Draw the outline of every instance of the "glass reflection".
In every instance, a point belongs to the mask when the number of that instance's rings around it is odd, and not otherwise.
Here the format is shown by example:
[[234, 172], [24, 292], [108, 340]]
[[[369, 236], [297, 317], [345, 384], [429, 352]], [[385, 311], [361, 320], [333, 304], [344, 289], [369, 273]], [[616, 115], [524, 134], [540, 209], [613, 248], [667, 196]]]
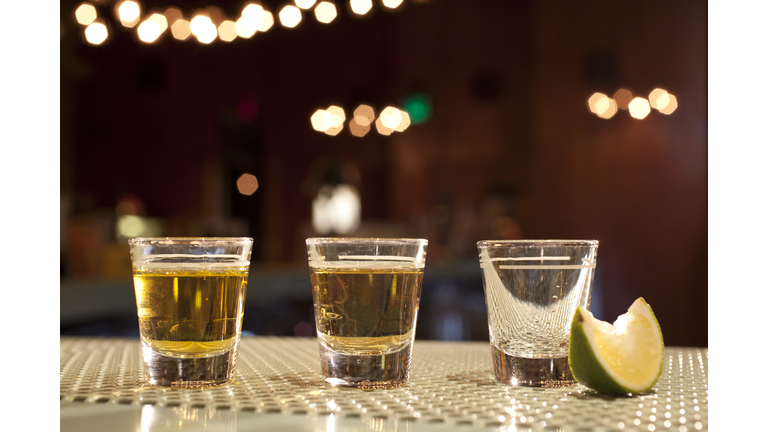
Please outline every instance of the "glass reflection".
[[237, 416], [235, 411], [215, 409], [209, 407], [199, 408], [175, 407], [170, 408], [158, 407], [151, 405], [144, 405], [141, 410], [140, 431], [145, 432], [195, 430], [208, 431], [235, 432], [237, 428]]

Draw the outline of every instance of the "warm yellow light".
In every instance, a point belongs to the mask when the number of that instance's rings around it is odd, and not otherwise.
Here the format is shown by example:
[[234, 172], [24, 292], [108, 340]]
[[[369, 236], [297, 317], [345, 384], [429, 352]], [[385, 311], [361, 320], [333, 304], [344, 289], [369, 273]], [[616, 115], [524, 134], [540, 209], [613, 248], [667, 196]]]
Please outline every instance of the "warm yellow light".
[[108, 36], [108, 32], [107, 28], [103, 23], [97, 22], [92, 22], [85, 30], [85, 37], [88, 42], [92, 44], [97, 45], [101, 44]]
[[248, 38], [252, 37], [263, 23], [265, 18], [265, 11], [260, 5], [250, 4], [244, 8], [241, 16], [235, 24], [235, 28], [237, 35], [244, 38]]
[[244, 8], [241, 14], [242, 17], [246, 17], [250, 18], [255, 25], [258, 30], [259, 25], [260, 26], [264, 19], [265, 11], [261, 5], [253, 4], [247, 4]]
[[163, 13], [166, 19], [169, 26], [171, 26], [178, 20], [183, 18], [182, 11], [178, 8], [174, 7], [170, 7]]
[[[677, 109], [678, 105], [677, 100], [675, 96], [667, 93], [667, 94], [659, 98], [659, 106], [658, 110], [663, 114], [668, 115], [673, 113]], [[661, 105], [663, 101], [663, 106]]]
[[313, 128], [313, 129], [320, 132], [324, 132], [330, 128], [333, 122], [333, 116], [325, 110], [319, 109], [311, 116], [310, 120]]
[[218, 30], [218, 35], [221, 40], [226, 42], [230, 42], [234, 40], [238, 36], [236, 28], [236, 23], [229, 20], [225, 20], [219, 25]]
[[630, 102], [628, 107], [630, 115], [634, 118], [639, 119], [643, 119], [650, 113], [651, 109], [649, 102], [645, 99], [640, 97], [636, 97]]
[[249, 17], [242, 16], [235, 22], [235, 28], [237, 36], [248, 39], [253, 36], [256, 32], [258, 28]]
[[190, 25], [191, 31], [201, 43], [208, 44], [217, 38], [217, 29], [209, 17], [202, 15], [197, 15], [191, 20]]
[[404, 110], [400, 110], [401, 120], [396, 126], [394, 129], [398, 132], [402, 132], [410, 126], [411, 122], [409, 114], [405, 111]]
[[160, 32], [162, 34], [168, 27], [168, 22], [166, 18], [163, 14], [155, 13], [148, 17], [146, 21], [153, 22], [157, 24]]
[[616, 102], [618, 108], [624, 110], [628, 109], [628, 105], [632, 100], [634, 96], [630, 90], [626, 89], [619, 89], [614, 93], [613, 98]]
[[359, 106], [355, 109], [353, 121], [361, 126], [366, 127], [373, 123], [376, 116], [373, 108], [365, 104]]
[[332, 105], [333, 106], [329, 106], [326, 112], [331, 115], [332, 120], [329, 128], [325, 130], [325, 133], [329, 135], [334, 136], [341, 132], [343, 128], [343, 124], [346, 119], [346, 117], [343, 109], [340, 107]]
[[595, 105], [595, 114], [599, 117], [605, 119], [610, 119], [615, 115], [618, 110], [618, 108], [615, 100], [605, 97], [597, 101]]
[[402, 115], [400, 110], [394, 107], [388, 106], [381, 113], [379, 118], [384, 126], [389, 129], [395, 130], [402, 120]]
[[257, 30], [261, 32], [265, 32], [268, 30], [273, 26], [274, 22], [274, 18], [272, 13], [267, 11], [264, 11], [264, 19], [261, 26]]
[[667, 95], [668, 94], [666, 90], [658, 88], [655, 88], [649, 95], [648, 99], [651, 107], [655, 109], [659, 109], [659, 106], [657, 101], [663, 96]]
[[342, 124], [328, 128], [325, 132], [327, 135], [334, 136], [338, 135], [343, 129], [343, 122]]
[[333, 21], [337, 16], [337, 12], [336, 8], [334, 4], [326, 1], [323, 1], [316, 6], [314, 10], [315, 15], [317, 20], [322, 23], [329, 23]]
[[383, 0], [382, 2], [385, 7], [393, 9], [398, 7], [401, 4], [403, 0]]
[[391, 135], [394, 131], [394, 129], [388, 127], [383, 124], [381, 116], [376, 120], [375, 125], [377, 130], [381, 135], [385, 135], [386, 136]]
[[358, 137], [364, 137], [370, 130], [370, 123], [365, 126], [360, 125], [356, 120], [358, 118], [356, 117], [349, 121], [349, 130], [352, 135]]
[[148, 43], [152, 43], [160, 36], [161, 32], [159, 25], [155, 22], [147, 20], [143, 22], [138, 26], [137, 31], [138, 36], [141, 41]]
[[253, 194], [258, 188], [258, 180], [254, 175], [245, 173], [239, 177], [236, 183], [238, 190], [241, 194], [249, 196]]
[[295, 2], [296, 6], [300, 8], [305, 10], [310, 8], [315, 4], [316, 0], [295, 0]]
[[331, 126], [335, 128], [341, 126], [346, 119], [346, 117], [343, 108], [333, 105], [328, 107], [327, 112], [332, 115], [333, 120]]
[[132, 0], [128, 0], [123, 2], [119, 5], [117, 10], [119, 18], [123, 26], [130, 28], [133, 28], [139, 22], [140, 16], [140, 7], [138, 3]]
[[96, 7], [89, 3], [83, 3], [76, 9], [75, 14], [76, 21], [80, 24], [86, 26], [92, 23], [97, 17], [97, 12]]
[[178, 19], [171, 25], [171, 32], [174, 38], [178, 40], [185, 40], [189, 38], [192, 34], [190, 22], [183, 19]]
[[372, 0], [350, 0], [350, 6], [352, 10], [355, 14], [361, 15], [365, 15], [372, 7]]
[[300, 23], [302, 18], [300, 9], [294, 6], [287, 5], [279, 13], [279, 17], [281, 24], [285, 27], [289, 28], [293, 28]]
[[606, 95], [602, 93], [597, 92], [590, 96], [590, 97], [587, 102], [589, 107], [590, 111], [597, 114], [596, 108], [596, 104], [602, 100], [603, 99], [608, 97]]

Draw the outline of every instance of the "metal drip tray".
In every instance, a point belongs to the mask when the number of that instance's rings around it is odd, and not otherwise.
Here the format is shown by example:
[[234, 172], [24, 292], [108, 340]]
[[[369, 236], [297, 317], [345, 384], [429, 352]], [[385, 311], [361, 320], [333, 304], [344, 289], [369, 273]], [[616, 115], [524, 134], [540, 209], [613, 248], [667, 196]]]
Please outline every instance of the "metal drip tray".
[[150, 387], [143, 383], [143, 366], [139, 341], [135, 339], [114, 339], [61, 337], [60, 342], [60, 366], [61, 430], [86, 432], [107, 427], [112, 431], [161, 430], [361, 430], [436, 430], [484, 428], [512, 431], [528, 430], [560, 431], [595, 430], [648, 431], [671, 430], [678, 432], [708, 430], [708, 349], [667, 347], [664, 372], [652, 392], [628, 397], [612, 397], [600, 394], [580, 385], [558, 389], [517, 388], [498, 383], [494, 380], [489, 343], [415, 341], [410, 384], [392, 389], [363, 390], [334, 388], [321, 380], [318, 344], [315, 339], [293, 338], [247, 337], [242, 339], [235, 381], [229, 385], [205, 389], [171, 389]]

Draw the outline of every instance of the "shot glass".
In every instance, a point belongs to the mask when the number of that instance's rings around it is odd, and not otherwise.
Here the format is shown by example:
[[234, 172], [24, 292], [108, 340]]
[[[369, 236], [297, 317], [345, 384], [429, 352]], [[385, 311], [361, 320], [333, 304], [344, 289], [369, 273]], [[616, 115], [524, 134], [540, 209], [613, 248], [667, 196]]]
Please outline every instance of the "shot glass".
[[242, 326], [243, 308], [253, 241], [249, 238], [133, 238], [128, 241], [130, 247], [139, 325], [146, 379], [149, 384], [158, 386], [192, 388], [226, 384], [233, 379]]
[[427, 239], [311, 238], [306, 240], [312, 287], [317, 334], [320, 350], [322, 372], [326, 381], [334, 386], [366, 388], [383, 388], [401, 385], [408, 381], [426, 253]]
[[490, 240], [477, 242], [487, 307], [491, 348], [495, 375], [498, 381], [517, 386], [540, 387], [559, 387], [572, 385], [576, 383], [570, 371], [568, 360], [570, 325], [577, 306], [590, 308], [592, 284], [596, 263], [598, 241], [588, 240], [518, 240], [498, 241]]

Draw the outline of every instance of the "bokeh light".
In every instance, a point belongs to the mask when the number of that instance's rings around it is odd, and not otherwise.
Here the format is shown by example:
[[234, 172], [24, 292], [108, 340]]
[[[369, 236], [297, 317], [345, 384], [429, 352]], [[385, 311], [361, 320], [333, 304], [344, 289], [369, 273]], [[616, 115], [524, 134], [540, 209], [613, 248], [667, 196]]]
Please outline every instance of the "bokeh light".
[[394, 130], [398, 132], [402, 132], [410, 126], [411, 122], [409, 114], [406, 111], [400, 110], [401, 120], [396, 126]]
[[348, 234], [354, 231], [359, 226], [361, 209], [359, 193], [354, 186], [346, 184], [340, 184], [335, 186], [329, 185], [323, 185], [320, 189], [317, 196], [313, 199], [312, 208], [312, 224], [315, 231], [321, 234], [326, 234], [332, 231], [339, 234]]
[[618, 109], [616, 101], [606, 96], [599, 99], [595, 104], [595, 114], [599, 117], [605, 119], [610, 119], [617, 113]]
[[153, 22], [157, 24], [161, 34], [168, 28], [168, 22], [166, 18], [163, 14], [155, 13], [154, 13], [146, 20], [152, 22]]
[[331, 127], [336, 127], [341, 126], [346, 119], [344, 111], [341, 107], [330, 105], [326, 111], [332, 116], [332, 123]]
[[256, 177], [251, 174], [245, 173], [240, 176], [236, 182], [239, 193], [249, 196], [253, 194], [258, 188], [258, 181]]
[[406, 112], [408, 113], [413, 124], [420, 124], [425, 122], [430, 119], [432, 113], [431, 102], [431, 98], [428, 93], [421, 92], [406, 96], [402, 101], [401, 104]]
[[398, 7], [401, 3], [402, 5], [403, 0], [382, 0], [382, 2], [385, 7], [393, 9]]
[[76, 9], [75, 14], [76, 21], [81, 25], [86, 26], [92, 23], [97, 17], [97, 11], [94, 5], [87, 3], [83, 3]]
[[183, 18], [183, 12], [178, 8], [174, 7], [170, 7], [163, 13], [166, 19], [169, 26], [171, 26], [178, 20]]
[[649, 102], [645, 99], [640, 97], [636, 97], [630, 102], [629, 107], [629, 112], [631, 117], [638, 119], [643, 119], [650, 113], [651, 109]]
[[302, 9], [309, 9], [315, 4], [316, 0], [295, 0], [295, 2], [296, 6]]
[[375, 121], [375, 125], [378, 132], [382, 135], [387, 136], [391, 135], [394, 131], [394, 129], [388, 127], [383, 124], [381, 116]]
[[273, 26], [274, 22], [274, 17], [272, 13], [270, 12], [265, 10], [264, 13], [264, 17], [263, 21], [261, 25], [258, 29], [258, 31], [262, 32], [266, 32], [267, 31]]
[[333, 116], [325, 110], [319, 108], [311, 117], [310, 119], [313, 129], [320, 132], [324, 132], [330, 128], [333, 122]]
[[156, 22], [152, 21], [146, 20], [139, 25], [137, 29], [137, 34], [139, 39], [143, 42], [148, 43], [152, 43], [159, 37], [161, 33], [160, 26]]
[[191, 20], [190, 25], [191, 31], [201, 43], [208, 44], [217, 38], [217, 29], [210, 18], [204, 15], [197, 15]]
[[402, 120], [402, 115], [400, 110], [391, 106], [387, 106], [381, 113], [379, 117], [383, 126], [389, 129], [394, 130], [396, 129]]
[[326, 24], [332, 22], [337, 16], [337, 12], [336, 8], [334, 4], [326, 1], [323, 1], [316, 6], [314, 10], [315, 15], [317, 20], [322, 23]]
[[141, 9], [138, 3], [134, 1], [130, 0], [126, 0], [118, 4], [117, 9], [117, 14], [123, 26], [130, 28], [132, 28], [138, 23], [140, 19]]
[[651, 107], [655, 109], [659, 109], [659, 106], [657, 102], [661, 97], [668, 94], [666, 90], [660, 88], [656, 88], [649, 94], [648, 99], [649, 103]]
[[225, 20], [224, 11], [220, 7], [216, 6], [208, 6], [202, 11], [201, 15], [209, 17], [211, 21], [216, 28]]
[[360, 124], [356, 121], [357, 117], [356, 117], [349, 121], [349, 130], [352, 135], [358, 137], [363, 137], [371, 130], [370, 123], [364, 126]]
[[327, 113], [331, 115], [331, 122], [330, 127], [325, 130], [325, 133], [332, 136], [338, 135], [344, 127], [344, 122], [346, 118], [344, 111], [341, 107], [330, 105], [326, 111]]
[[613, 98], [616, 102], [618, 109], [627, 110], [630, 103], [634, 97], [633, 93], [627, 89], [619, 89], [614, 93]]
[[226, 42], [230, 42], [237, 38], [238, 34], [236, 28], [236, 23], [229, 20], [225, 20], [219, 25], [218, 29], [218, 33], [219, 39]]
[[240, 18], [235, 22], [235, 28], [237, 35], [243, 38], [248, 38], [252, 37], [263, 23], [266, 15], [262, 6], [254, 4], [248, 4], [243, 10]]
[[365, 127], [370, 126], [371, 123], [373, 123], [376, 117], [374, 109], [368, 105], [362, 104], [356, 108], [353, 114], [353, 121], [359, 125]]
[[597, 92], [590, 96], [590, 97], [587, 102], [589, 108], [591, 112], [597, 114], [596, 106], [598, 102], [607, 97], [608, 96], [602, 93]]
[[279, 17], [281, 24], [285, 27], [290, 28], [294, 28], [300, 23], [302, 18], [300, 9], [294, 6], [290, 5], [283, 7], [279, 13]]
[[186, 20], [182, 19], [177, 19], [171, 26], [171, 32], [173, 37], [178, 40], [187, 40], [192, 34], [190, 22]]
[[86, 41], [94, 45], [98, 45], [104, 42], [108, 36], [108, 30], [106, 26], [102, 23], [98, 21], [95, 21], [86, 28], [84, 32]]
[[364, 15], [370, 11], [372, 7], [372, 0], [350, 0], [350, 7], [355, 14], [360, 15]]
[[668, 93], [660, 97], [657, 103], [659, 112], [666, 115], [672, 114], [676, 110], [678, 106], [676, 96]]

